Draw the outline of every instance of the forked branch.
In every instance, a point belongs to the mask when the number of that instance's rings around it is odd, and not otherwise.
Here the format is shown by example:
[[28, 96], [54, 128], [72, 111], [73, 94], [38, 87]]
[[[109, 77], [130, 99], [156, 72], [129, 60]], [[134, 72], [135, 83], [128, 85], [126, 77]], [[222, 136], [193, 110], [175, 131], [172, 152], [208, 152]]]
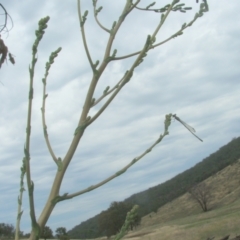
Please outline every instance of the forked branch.
[[91, 107], [92, 105], [92, 107], [96, 105], [100, 102], [100, 101], [106, 97], [111, 93], [117, 89], [118, 89], [121, 84], [124, 80], [125, 77], [126, 76], [122, 77], [116, 85], [111, 89], [110, 88], [108, 85], [104, 91], [103, 90], [103, 95], [97, 99], [98, 100], [93, 99]]
[[[154, 44], [151, 45], [153, 46], [150, 46], [149, 50], [153, 49], [173, 39], [178, 36], [182, 35], [184, 30], [192, 25], [198, 18], [202, 17], [204, 13], [209, 11], [208, 5], [206, 0], [204, 0], [204, 2], [200, 4], [200, 8], [198, 12], [199, 13], [196, 13], [193, 19], [188, 24], [184, 23], [179, 30], [174, 33], [173, 35], [158, 43]], [[112, 60], [120, 60], [128, 58], [139, 54], [141, 52], [139, 51], [126, 55], [122, 56], [113, 58]], [[168, 8], [168, 10], [164, 10], [168, 12], [164, 15], [162, 15], [163, 21], [165, 21], [170, 12], [173, 8], [174, 5], [171, 4]], [[158, 30], [157, 33], [160, 29], [161, 25], [160, 25]]]
[[122, 81], [121, 82], [118, 86], [105, 103], [95, 115], [88, 121], [88, 125], [89, 125], [98, 118], [109, 105], [112, 101], [125, 85], [125, 84], [129, 82], [133, 75], [133, 73], [136, 67], [138, 67], [143, 61], [144, 57], [146, 57], [149, 49], [149, 47], [152, 43], [152, 40], [150, 36], [148, 36], [145, 44], [142, 50], [134, 62], [131, 68], [125, 74]]
[[85, 189], [72, 194], [70, 194], [66, 193], [61, 196], [57, 196], [54, 200], [53, 198], [53, 204], [56, 204], [57, 202], [73, 198], [74, 197], [81, 195], [85, 193], [93, 190], [105, 184], [115, 178], [119, 176], [125, 172], [133, 165], [141, 159], [147, 154], [152, 151], [152, 150], [156, 145], [160, 143], [165, 136], [169, 134], [168, 129], [171, 123], [172, 115], [173, 114], [169, 114], [165, 116], [164, 127], [164, 131], [153, 144], [140, 155], [136, 157], [128, 164], [120, 170], [114, 174], [102, 181]]

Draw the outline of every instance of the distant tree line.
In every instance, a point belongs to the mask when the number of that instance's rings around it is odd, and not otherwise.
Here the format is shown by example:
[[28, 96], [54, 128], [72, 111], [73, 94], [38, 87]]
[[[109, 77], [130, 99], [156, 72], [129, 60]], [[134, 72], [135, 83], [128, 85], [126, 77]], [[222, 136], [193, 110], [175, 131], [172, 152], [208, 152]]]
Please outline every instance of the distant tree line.
[[[0, 223], [0, 238], [1, 240], [4, 239], [10, 239], [14, 238], [15, 230], [13, 226], [14, 225], [4, 223]], [[21, 235], [23, 234], [21, 231]]]
[[235, 163], [240, 157], [240, 137], [234, 139], [226, 145], [222, 147], [217, 151], [209, 156], [198, 163], [193, 167], [179, 174], [173, 178], [163, 183], [140, 193], [135, 194], [124, 201], [131, 204], [137, 204], [140, 206], [139, 210], [139, 214], [141, 217], [146, 215], [152, 212], [156, 212], [158, 208], [173, 200], [189, 191], [190, 189], [206, 179], [220, 171], [229, 165]]
[[[53, 239], [55, 238], [61, 240], [69, 240], [69, 237], [67, 231], [65, 227], [60, 227], [55, 230], [56, 233], [54, 237], [53, 232], [49, 226], [45, 226], [42, 232], [41, 233], [41, 238], [45, 239], [45, 240], [49, 239]], [[14, 239], [15, 233], [15, 229], [13, 225], [11, 224], [4, 223], [0, 223], [0, 238], [1, 240], [5, 240]], [[28, 233], [24, 234], [21, 230], [20, 235], [20, 237], [23, 238], [29, 238], [30, 234], [31, 233]]]
[[[95, 217], [91, 221], [87, 221], [82, 223], [80, 228], [75, 227], [74, 230], [69, 231], [68, 233], [71, 238], [96, 238], [100, 236], [105, 236], [109, 237], [118, 233], [123, 225], [126, 218], [127, 214], [132, 208], [133, 206], [127, 203], [123, 202], [116, 202], [116, 201], [111, 203], [109, 208], [105, 211], [103, 211]], [[140, 216], [136, 215], [130, 225], [131, 231], [135, 228], [140, 224], [141, 220]]]
[[[126, 218], [127, 212], [131, 211], [132, 206], [124, 202], [112, 202], [110, 206], [107, 211], [103, 211], [99, 216], [98, 218], [99, 232], [101, 235], [109, 237], [118, 233], [123, 225]], [[132, 229], [137, 227], [140, 223], [141, 219], [137, 214], [134, 220], [130, 225], [131, 225], [131, 231]]]

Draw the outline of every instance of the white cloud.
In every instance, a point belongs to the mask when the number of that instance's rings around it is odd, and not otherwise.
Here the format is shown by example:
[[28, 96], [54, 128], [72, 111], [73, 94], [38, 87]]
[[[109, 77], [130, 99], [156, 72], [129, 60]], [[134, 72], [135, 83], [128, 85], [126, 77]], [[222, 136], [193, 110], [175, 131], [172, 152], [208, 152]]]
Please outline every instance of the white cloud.
[[[86, 131], [66, 174], [61, 190], [61, 194], [66, 192], [73, 193], [97, 183], [113, 174], [149, 147], [163, 131], [163, 123], [165, 114], [172, 112], [194, 127], [204, 142], [200, 142], [176, 121], [172, 122], [169, 135], [153, 151], [122, 175], [100, 188], [67, 202], [61, 202], [54, 210], [48, 225], [54, 229], [60, 226], [64, 226], [69, 229], [106, 209], [112, 201], [120, 201], [135, 193], [165, 181], [195, 164], [235, 137], [239, 136], [240, 57], [239, 29], [240, 19], [238, 12], [240, 1], [229, 4], [212, 0], [210, 4], [210, 12], [200, 19], [181, 36], [149, 52], [148, 56], [136, 70], [132, 79], [108, 108]], [[16, 65], [4, 64], [1, 69], [1, 81], [5, 86], [0, 85], [0, 162], [1, 166], [0, 173], [0, 222], [15, 223], [20, 172], [25, 135], [29, 76], [28, 67], [31, 60], [31, 47], [35, 37], [34, 33], [39, 19], [48, 15], [51, 17], [48, 27], [39, 47], [35, 77], [31, 143], [32, 176], [35, 183], [36, 212], [38, 217], [47, 198], [52, 180], [56, 171], [56, 165], [49, 154], [44, 140], [41, 121], [42, 81], [46, 63], [51, 52], [60, 46], [63, 48], [50, 71], [47, 87], [46, 119], [50, 141], [57, 156], [63, 158], [70, 144], [80, 116], [89, 83], [91, 79], [91, 72], [82, 44], [76, 7], [76, 3], [50, 1], [40, 2], [25, 1], [12, 4], [5, 0], [1, 2], [11, 15], [15, 25], [8, 35], [2, 33], [2, 38], [9, 47], [10, 52], [15, 55]], [[130, 18], [125, 20], [122, 29], [117, 36], [113, 47], [118, 49], [117, 57], [139, 50], [143, 45], [147, 37], [155, 28], [160, 16], [148, 14], [144, 17], [142, 12], [135, 11]], [[90, 10], [86, 28], [86, 35], [93, 61], [103, 60], [103, 47], [109, 35], [92, 24], [93, 16]], [[106, 86], [114, 86], [136, 58], [111, 63], [104, 73], [96, 89], [96, 98], [100, 97]], [[199, 6], [194, 3], [194, 10], [188, 14], [173, 14], [164, 26], [158, 39], [164, 39], [175, 31], [185, 21], [190, 21]], [[106, 3], [102, 1], [104, 8], [98, 19], [110, 29], [113, 21], [117, 20], [123, 4], [122, 1]], [[22, 231], [30, 231], [29, 211], [27, 193], [24, 194], [24, 214], [22, 218]], [[92, 117], [100, 107], [96, 106], [89, 112]], [[83, 7], [82, 12], [91, 7], [91, 0]], [[186, 0], [187, 5], [192, 5], [193, 0]], [[147, 1], [143, 1], [142, 6], [147, 5]]]

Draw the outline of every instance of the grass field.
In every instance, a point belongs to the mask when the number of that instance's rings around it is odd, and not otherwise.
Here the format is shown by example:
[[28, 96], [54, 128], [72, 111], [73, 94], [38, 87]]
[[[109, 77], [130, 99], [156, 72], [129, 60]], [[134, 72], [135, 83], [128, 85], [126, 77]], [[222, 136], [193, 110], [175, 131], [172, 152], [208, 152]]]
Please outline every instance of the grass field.
[[134, 233], [130, 233], [125, 239], [130, 239], [135, 240], [139, 239], [148, 240], [173, 239], [196, 240], [205, 240], [209, 237], [215, 237], [215, 239], [219, 239], [227, 235], [231, 234], [231, 237], [235, 236], [240, 234], [240, 200], [237, 201], [227, 206], [214, 210], [210, 211], [206, 213], [201, 213], [183, 218], [181, 218], [164, 223], [158, 224], [144, 228]]
[[211, 189], [212, 198], [209, 202], [210, 211], [204, 213], [196, 202], [191, 198], [189, 192], [158, 209], [158, 213], [152, 213], [142, 218], [141, 226], [137, 229], [129, 233], [124, 239], [135, 240], [170, 240], [174, 239], [183, 240], [205, 240], [209, 237], [215, 237], [214, 240], [220, 239], [229, 234], [231, 238], [240, 235], [240, 160], [237, 162], [227, 167], [213, 176], [204, 181]]

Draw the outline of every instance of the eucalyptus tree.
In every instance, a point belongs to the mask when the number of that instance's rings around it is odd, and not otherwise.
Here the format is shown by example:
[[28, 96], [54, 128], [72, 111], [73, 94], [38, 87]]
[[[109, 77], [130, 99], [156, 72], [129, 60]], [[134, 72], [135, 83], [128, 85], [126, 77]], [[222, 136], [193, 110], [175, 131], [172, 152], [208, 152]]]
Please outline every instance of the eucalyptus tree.
[[[85, 98], [83, 108], [79, 110], [80, 114], [79, 120], [76, 124], [76, 128], [68, 150], [62, 158], [56, 156], [54, 152], [50, 141], [48, 135], [46, 120], [45, 116], [46, 100], [48, 96], [46, 88], [49, 71], [55, 59], [62, 49], [60, 48], [50, 54], [49, 60], [46, 64], [46, 68], [44, 76], [42, 80], [43, 84], [42, 117], [43, 132], [50, 155], [56, 165], [56, 172], [54, 180], [50, 187], [49, 196], [45, 205], [38, 219], [36, 218], [34, 203], [34, 183], [31, 176], [30, 151], [30, 141], [31, 125], [34, 75], [37, 59], [38, 47], [47, 27], [49, 17], [42, 18], [39, 22], [38, 29], [35, 33], [36, 39], [32, 47], [32, 60], [29, 69], [30, 77], [26, 137], [24, 148], [24, 155], [21, 168], [20, 189], [20, 194], [18, 200], [18, 204], [17, 228], [18, 230], [22, 212], [21, 207], [24, 188], [24, 178], [26, 174], [26, 181], [29, 198], [30, 214], [32, 229], [30, 239], [39, 239], [46, 223], [55, 207], [59, 202], [68, 200], [98, 188], [103, 185], [122, 174], [129, 168], [151, 151], [168, 133], [168, 129], [173, 118], [179, 121], [192, 132], [195, 130], [182, 121], [174, 114], [167, 114], [164, 123], [164, 131], [149, 147], [133, 159], [124, 167], [112, 175], [94, 185], [88, 187], [71, 193], [60, 194], [61, 185], [64, 175], [87, 128], [89, 128], [94, 121], [96, 121], [112, 102], [123, 88], [125, 88], [134, 75], [138, 67], [148, 55], [148, 52], [177, 37], [182, 35], [185, 30], [191, 26], [208, 11], [208, 5], [206, 0], [201, 3], [198, 11], [189, 22], [182, 23], [179, 29], [162, 41], [157, 41], [157, 36], [169, 15], [175, 12], [180, 12], [185, 13], [193, 8], [186, 6], [178, 0], [174, 0], [165, 6], [159, 8], [154, 6], [155, 2], [145, 6], [141, 6], [141, 0], [126, 0], [121, 13], [117, 20], [109, 24], [110, 26], [104, 26], [98, 17], [103, 7], [97, 7], [97, 0], [93, 0], [93, 14], [97, 24], [108, 36], [108, 39], [102, 49], [104, 56], [102, 60], [94, 60], [90, 53], [89, 46], [85, 32], [85, 27], [89, 12], [88, 11], [82, 12], [81, 7], [81, 1], [77, 0], [77, 7], [79, 22], [83, 44], [86, 54], [86, 59], [90, 66], [92, 75]], [[139, 50], [122, 56], [118, 56], [117, 49], [113, 49], [114, 40], [118, 37], [117, 34], [125, 21], [131, 13], [139, 11], [142, 17], [145, 12], [159, 14], [159, 19], [152, 33], [146, 37], [145, 42]], [[132, 64], [122, 75], [120, 79], [115, 82], [113, 86], [107, 86], [99, 98], [95, 99], [96, 88], [102, 81], [104, 71], [109, 70], [109, 63], [120, 60], [126, 60], [130, 58], [133, 59]], [[122, 228], [116, 239], [122, 238], [130, 226], [131, 220], [136, 214], [137, 205], [128, 213], [125, 223]], [[102, 104], [94, 114], [90, 116], [90, 110], [100, 103]], [[142, 26], [138, 26], [140, 32]]]

